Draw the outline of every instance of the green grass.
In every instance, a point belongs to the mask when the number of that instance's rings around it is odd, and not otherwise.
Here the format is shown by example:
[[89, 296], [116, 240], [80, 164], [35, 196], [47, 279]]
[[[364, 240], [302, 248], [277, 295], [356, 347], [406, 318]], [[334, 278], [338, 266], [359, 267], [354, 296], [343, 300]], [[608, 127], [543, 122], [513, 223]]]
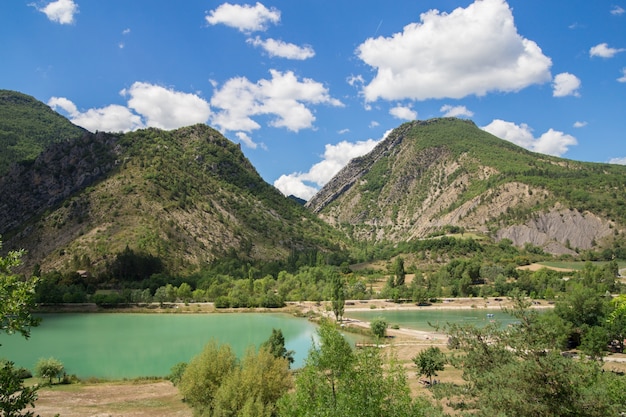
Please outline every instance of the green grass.
[[[545, 261], [538, 263], [547, 267], [569, 269], [574, 270], [579, 271], [577, 270], [582, 270], [585, 266], [586, 262], [582, 261]], [[619, 269], [626, 268], [626, 261], [618, 261]], [[598, 261], [596, 262], [592, 262], [592, 264], [597, 265], [603, 265], [608, 263], [608, 261]]]

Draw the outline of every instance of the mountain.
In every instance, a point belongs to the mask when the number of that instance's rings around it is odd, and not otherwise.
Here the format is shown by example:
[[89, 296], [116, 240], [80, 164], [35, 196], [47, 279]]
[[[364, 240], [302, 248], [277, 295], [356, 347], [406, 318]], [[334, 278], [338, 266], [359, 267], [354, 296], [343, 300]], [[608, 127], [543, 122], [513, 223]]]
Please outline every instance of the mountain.
[[292, 253], [306, 252], [341, 253], [341, 240], [336, 232], [301, 205], [285, 197], [276, 189], [264, 181], [236, 145], [205, 124], [170, 131], [147, 129], [125, 134], [85, 133], [79, 138], [53, 143], [33, 161], [16, 164], [0, 180], [0, 231], [7, 248], [25, 248], [28, 252], [26, 259], [30, 266], [36, 262], [45, 270], [87, 269], [101, 271], [125, 248], [159, 258], [171, 273], [192, 271], [217, 259], [232, 258], [245, 262], [286, 260]]
[[575, 254], [574, 249], [589, 249], [608, 245], [614, 237], [624, 233], [626, 222], [626, 166], [578, 162], [531, 152], [481, 130], [472, 121], [449, 118], [407, 122], [397, 128], [370, 153], [353, 160], [306, 204], [308, 208], [355, 240], [375, 242], [397, 242], [439, 235], [448, 230], [466, 230], [488, 235], [498, 240], [505, 238], [520, 246], [529, 243], [543, 248], [546, 252]]
[[33, 160], [49, 144], [67, 139], [79, 137], [86, 131], [73, 124], [43, 103], [30, 96], [18, 92], [7, 90], [0, 90], [0, 150], [0, 176], [6, 174], [11, 163]]

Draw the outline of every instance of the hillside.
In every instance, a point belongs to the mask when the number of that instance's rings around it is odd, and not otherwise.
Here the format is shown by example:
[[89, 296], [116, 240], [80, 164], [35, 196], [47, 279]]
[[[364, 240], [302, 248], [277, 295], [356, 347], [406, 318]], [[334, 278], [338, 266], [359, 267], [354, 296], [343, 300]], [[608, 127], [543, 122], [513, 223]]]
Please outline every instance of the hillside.
[[218, 259], [232, 258], [240, 261], [285, 261], [292, 253], [313, 252], [340, 253], [337, 233], [300, 205], [284, 196], [261, 178], [237, 146], [206, 125], [197, 125], [170, 131], [147, 129], [121, 135], [86, 133], [80, 138], [51, 145], [33, 162], [14, 165], [10, 172], [0, 179], [0, 231], [7, 248], [24, 248], [28, 251], [27, 268], [38, 262], [44, 270], [86, 269], [100, 271], [127, 247], [132, 251], [156, 257], [170, 273], [197, 270], [200, 266]]
[[441, 234], [451, 226], [488, 235], [497, 239], [507, 238], [519, 246], [529, 243], [552, 253], [575, 253], [574, 249], [589, 249], [609, 244], [612, 238], [622, 232], [626, 222], [626, 166], [578, 162], [530, 152], [507, 141], [502, 140], [480, 129], [471, 121], [447, 118], [405, 123], [396, 129], [369, 154], [353, 160], [305, 205], [330, 224], [341, 229], [353, 239], [374, 242], [399, 242]]
[[51, 143], [81, 136], [85, 130], [73, 124], [43, 103], [30, 96], [18, 92], [7, 90], [0, 90], [0, 150], [0, 176], [5, 175], [11, 163], [33, 160]]

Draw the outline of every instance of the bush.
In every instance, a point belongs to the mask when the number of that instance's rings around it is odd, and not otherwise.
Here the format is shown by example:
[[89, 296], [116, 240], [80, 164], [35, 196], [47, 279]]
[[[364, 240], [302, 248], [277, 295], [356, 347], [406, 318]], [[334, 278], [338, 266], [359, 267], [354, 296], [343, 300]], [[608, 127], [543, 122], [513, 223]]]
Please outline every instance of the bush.
[[64, 365], [58, 360], [54, 358], [40, 358], [35, 367], [35, 372], [37, 376], [43, 379], [48, 379], [48, 383], [52, 385], [52, 379], [56, 378], [60, 381], [63, 375], [64, 371]]
[[375, 319], [370, 323], [370, 328], [372, 332], [376, 337], [381, 339], [386, 337], [386, 330], [388, 325], [387, 321], [380, 317]]

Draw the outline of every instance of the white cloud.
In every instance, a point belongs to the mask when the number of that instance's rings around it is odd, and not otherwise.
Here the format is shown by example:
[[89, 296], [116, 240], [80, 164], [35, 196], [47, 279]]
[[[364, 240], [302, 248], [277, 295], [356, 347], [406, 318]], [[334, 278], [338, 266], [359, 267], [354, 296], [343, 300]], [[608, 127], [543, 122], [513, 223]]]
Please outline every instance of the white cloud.
[[[365, 141], [352, 142], [342, 141], [335, 145], [327, 144], [325, 150], [322, 161], [313, 165], [309, 171], [305, 173], [294, 173], [280, 176], [273, 185], [285, 195], [294, 195], [305, 200], [309, 200], [316, 192], [336, 175], [351, 159], [369, 153], [381, 140], [369, 139]], [[389, 132], [386, 132], [383, 138], [387, 136]]]
[[495, 119], [489, 125], [482, 127], [482, 129], [500, 138], [507, 140], [531, 151], [556, 156], [561, 156], [568, 151], [569, 146], [577, 145], [577, 141], [575, 137], [561, 132], [550, 129], [539, 137], [535, 138], [530, 127], [525, 124], [517, 125], [511, 122]]
[[213, 10], [205, 17], [207, 22], [211, 25], [223, 24], [227, 26], [235, 28], [242, 32], [264, 31], [270, 23], [277, 24], [280, 20], [281, 15], [280, 11], [274, 8], [268, 9], [258, 1], [254, 6], [248, 5], [240, 5], [224, 3]]
[[70, 24], [74, 23], [74, 17], [78, 12], [78, 5], [72, 0], [59, 0], [48, 3], [45, 7], [41, 8], [37, 7], [37, 10], [45, 14], [50, 21], [62, 24]]
[[611, 58], [615, 56], [618, 53], [625, 51], [626, 49], [622, 48], [613, 48], [609, 47], [607, 43], [601, 43], [590, 48], [589, 53], [590, 57], [594, 57]]
[[315, 117], [307, 105], [312, 104], [327, 104], [333, 106], [344, 106], [340, 101], [331, 97], [324, 85], [306, 77], [301, 82], [292, 71], [282, 72], [275, 70], [270, 70], [271, 80], [262, 79], [255, 83], [250, 82], [246, 77], [238, 77], [230, 79], [219, 89], [215, 92], [211, 100], [211, 105], [222, 110], [212, 116], [211, 122], [223, 130], [240, 131], [250, 132], [261, 127], [252, 117], [262, 115], [272, 115], [277, 117], [268, 124], [274, 127], [283, 127], [295, 132], [307, 128], [312, 128]]
[[441, 107], [440, 112], [444, 113], [444, 117], [471, 117], [475, 114], [464, 106], [457, 106], [445, 105]]
[[622, 83], [626, 83], [626, 67], [624, 68], [622, 68], [622, 75], [621, 77], [617, 79], [617, 81]]
[[134, 114], [126, 107], [119, 105], [111, 105], [101, 108], [90, 109], [84, 112], [79, 111], [73, 102], [63, 97], [53, 97], [48, 101], [48, 105], [55, 110], [61, 109], [69, 115], [71, 122], [92, 132], [98, 131], [117, 132], [121, 131], [125, 132], [144, 127], [140, 116]]
[[145, 118], [147, 126], [160, 128], [168, 130], [199, 123], [207, 122], [211, 114], [209, 103], [200, 97], [194, 94], [179, 92], [156, 85], [142, 82], [136, 82], [128, 89], [124, 89], [119, 93], [123, 96], [129, 96], [128, 107], [134, 110]]
[[581, 82], [579, 78], [572, 74], [568, 73], [560, 73], [554, 77], [553, 84], [553, 97], [563, 97], [572, 95], [577, 97], [580, 96], [578, 90], [581, 86]]
[[419, 114], [408, 106], [397, 105], [389, 110], [389, 114], [396, 118], [406, 120], [415, 120]]
[[619, 158], [611, 158], [608, 163], [613, 164], [626, 165], [626, 157], [623, 157]]
[[380, 124], [379, 122], [375, 121], [371, 121], [369, 125], [370, 128], [374, 128], [379, 126]]
[[581, 128], [587, 126], [588, 123], [585, 121], [576, 121], [573, 125], [573, 127], [577, 128]]
[[358, 86], [362, 85], [366, 82], [365, 81], [362, 75], [349, 75], [351, 76], [347, 77], [346, 82], [351, 86]]
[[412, 23], [404, 27], [404, 31], [389, 37], [369, 38], [356, 49], [357, 57], [378, 71], [373, 80], [362, 88], [366, 101], [374, 101], [380, 98], [388, 100], [409, 99], [424, 100], [432, 98], [460, 98], [470, 95], [482, 96], [491, 91], [518, 91], [530, 85], [550, 81], [551, 60], [544, 55], [536, 43], [518, 35], [511, 10], [505, 0], [477, 0], [466, 8], [458, 8], [450, 13], [444, 13], [434, 10], [421, 14], [419, 23]]
[[127, 28], [123, 30], [122, 33], [123, 35], [127, 35], [131, 33], [131, 29], [129, 28]]
[[337, 133], [341, 135], [346, 134], [350, 132], [350, 129], [346, 128], [339, 130]]
[[616, 6], [613, 7], [610, 12], [613, 15], [617, 15], [617, 16], [621, 15], [625, 13], [625, 10], [621, 7], [616, 5]]
[[312, 47], [306, 46], [301, 47], [297, 45], [270, 38], [263, 40], [258, 37], [247, 39], [247, 43], [251, 44], [256, 47], [261, 47], [272, 57], [278, 57], [296, 60], [303, 60], [314, 57], [315, 53]]

